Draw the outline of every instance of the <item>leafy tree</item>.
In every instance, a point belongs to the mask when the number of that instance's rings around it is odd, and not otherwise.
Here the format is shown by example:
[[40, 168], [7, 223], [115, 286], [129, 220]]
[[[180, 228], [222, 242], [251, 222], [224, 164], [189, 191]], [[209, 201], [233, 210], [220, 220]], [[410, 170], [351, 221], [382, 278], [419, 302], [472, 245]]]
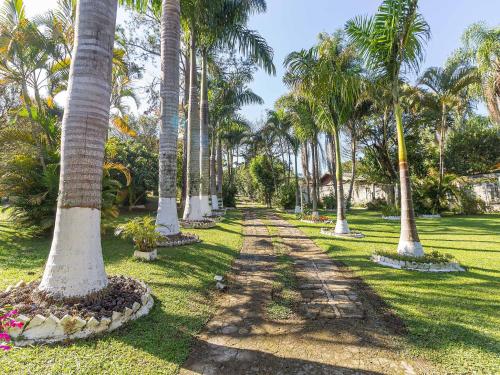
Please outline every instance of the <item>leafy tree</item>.
[[264, 199], [265, 204], [270, 208], [272, 207], [272, 198], [280, 182], [276, 173], [283, 170], [282, 165], [278, 163], [274, 163], [269, 159], [267, 155], [258, 155], [250, 163], [250, 173]]
[[490, 123], [487, 118], [480, 116], [476, 116], [471, 118], [461, 127], [453, 131], [450, 135], [445, 152], [445, 160], [449, 171], [462, 176], [483, 173], [487, 173], [497, 168], [500, 161], [500, 128]]

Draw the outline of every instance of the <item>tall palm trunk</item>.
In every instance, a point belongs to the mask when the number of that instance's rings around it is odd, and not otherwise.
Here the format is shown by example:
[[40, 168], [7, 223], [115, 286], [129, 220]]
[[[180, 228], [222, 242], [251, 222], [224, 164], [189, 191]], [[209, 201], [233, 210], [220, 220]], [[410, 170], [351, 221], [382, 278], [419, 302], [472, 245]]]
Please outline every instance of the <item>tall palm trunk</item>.
[[296, 191], [295, 198], [295, 213], [300, 213], [302, 212], [301, 203], [301, 193], [299, 184], [298, 171], [298, 146], [294, 144], [293, 149], [294, 155], [295, 177], [295, 193]]
[[110, 108], [112, 60], [117, 6], [117, 0], [80, 0], [77, 6], [76, 29], [72, 64], [70, 69], [68, 91], [62, 126], [61, 167], [58, 203], [54, 233], [51, 249], [39, 289], [57, 298], [69, 298], [85, 296], [100, 291], [107, 286], [108, 282], [104, 267], [101, 246], [100, 226], [102, 193], [102, 177], [104, 157], [104, 146], [107, 133]]
[[211, 148], [210, 157], [210, 184], [211, 204], [212, 210], [219, 210], [217, 191], [216, 178], [216, 145], [217, 141], [215, 131], [212, 131], [211, 143], [210, 150]]
[[347, 200], [347, 206], [350, 206], [352, 198], [355, 179], [356, 165], [357, 142], [357, 137], [356, 133], [355, 124], [352, 124], [351, 129], [351, 178], [350, 182], [348, 195]]
[[210, 193], [209, 168], [210, 168], [209, 133], [209, 111], [208, 100], [207, 53], [205, 49], [202, 52], [201, 93], [200, 122], [200, 204], [200, 208], [202, 216], [210, 216], [212, 213], [209, 201]]
[[222, 145], [222, 141], [219, 135], [217, 138], [217, 148], [216, 152], [217, 164], [217, 193], [218, 197], [222, 202], [223, 186], [223, 162]]
[[179, 0], [163, 0], [162, 4], [161, 25], [161, 71], [160, 96], [161, 104], [159, 150], [159, 203], [156, 222], [159, 232], [165, 235], [174, 235], [180, 233], [177, 211], [176, 197], [177, 189], [176, 179], [177, 173], [177, 148], [178, 126], [179, 81], [180, 27], [180, 5]]
[[310, 186], [310, 182], [309, 163], [309, 159], [308, 146], [307, 142], [306, 142], [302, 144], [302, 150], [301, 155], [302, 167], [306, 184], [306, 198], [307, 203], [311, 203]]
[[181, 202], [181, 210], [184, 211], [185, 207], [186, 200], [187, 194], [187, 158], [188, 154], [187, 149], [188, 132], [187, 125], [188, 111], [184, 108], [188, 107], [190, 84], [190, 61], [189, 52], [188, 50], [185, 56], [184, 89], [184, 96], [183, 100], [184, 114], [184, 123], [183, 146], [182, 175]]
[[186, 202], [183, 216], [184, 220], [199, 220], [203, 219], [200, 204], [200, 122], [199, 115], [200, 115], [199, 104], [197, 70], [196, 57], [196, 31], [193, 24], [190, 29], [190, 83], [188, 117], [188, 131], [187, 154], [187, 170], [186, 193]]
[[424, 255], [424, 251], [420, 242], [416, 226], [412, 197], [406, 147], [405, 142], [403, 129], [401, 108], [396, 96], [394, 104], [394, 112], [396, 121], [398, 144], [398, 150], [400, 177], [401, 203], [401, 229], [400, 238], [398, 246], [398, 253], [402, 255], [416, 256], [419, 257]]
[[318, 201], [317, 190], [317, 163], [316, 144], [317, 140], [315, 135], [315, 139], [311, 143], [312, 165], [312, 216], [315, 217], [319, 217], [319, 214], [317, 206]]
[[340, 145], [340, 139], [338, 126], [335, 125], [333, 135], [334, 135], [335, 155], [336, 159], [335, 166], [336, 171], [337, 193], [337, 217], [335, 229], [335, 233], [340, 234], [347, 234], [350, 232], [346, 218], [345, 209], [345, 201], [343, 189], [343, 176], [341, 156]]
[[332, 180], [333, 192], [335, 199], [337, 199], [338, 193], [337, 188], [336, 167], [336, 158], [335, 143], [333, 138], [330, 134], [329, 136], [330, 148], [330, 155], [332, 167], [331, 176], [332, 176]]
[[440, 130], [439, 137], [439, 170], [438, 191], [434, 207], [435, 213], [439, 210], [441, 194], [442, 185], [444, 177], [444, 152], [446, 129], [446, 106], [444, 103], [442, 106], [442, 114]]

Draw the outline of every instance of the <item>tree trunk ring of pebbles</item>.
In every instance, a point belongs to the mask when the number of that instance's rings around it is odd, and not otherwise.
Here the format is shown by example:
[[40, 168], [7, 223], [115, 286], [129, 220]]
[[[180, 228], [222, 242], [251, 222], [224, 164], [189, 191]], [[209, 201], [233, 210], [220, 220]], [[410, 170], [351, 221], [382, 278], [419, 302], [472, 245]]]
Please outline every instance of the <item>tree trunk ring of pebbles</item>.
[[23, 323], [23, 328], [9, 328], [8, 332], [16, 346], [23, 346], [41, 343], [52, 343], [74, 339], [80, 339], [115, 330], [124, 324], [148, 314], [154, 303], [150, 288], [144, 282], [123, 276], [110, 276], [108, 285], [104, 291], [90, 298], [58, 301], [51, 298], [38, 291], [39, 281], [34, 281], [27, 284], [22, 281], [14, 286], [9, 286], [4, 292], [0, 293], [0, 305], [10, 305], [20, 313], [15, 319]]

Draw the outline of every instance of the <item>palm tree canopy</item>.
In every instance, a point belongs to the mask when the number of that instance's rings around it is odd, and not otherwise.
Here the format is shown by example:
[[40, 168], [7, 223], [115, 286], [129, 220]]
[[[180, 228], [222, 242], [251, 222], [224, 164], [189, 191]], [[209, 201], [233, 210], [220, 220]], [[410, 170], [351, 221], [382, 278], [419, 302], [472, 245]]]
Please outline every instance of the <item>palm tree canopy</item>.
[[399, 77], [402, 70], [418, 71], [424, 55], [424, 44], [430, 37], [430, 27], [418, 11], [418, 0], [384, 0], [374, 17], [357, 17], [347, 22], [345, 29], [351, 40], [359, 49], [361, 53], [365, 58], [369, 68], [381, 76], [387, 76], [393, 84]]

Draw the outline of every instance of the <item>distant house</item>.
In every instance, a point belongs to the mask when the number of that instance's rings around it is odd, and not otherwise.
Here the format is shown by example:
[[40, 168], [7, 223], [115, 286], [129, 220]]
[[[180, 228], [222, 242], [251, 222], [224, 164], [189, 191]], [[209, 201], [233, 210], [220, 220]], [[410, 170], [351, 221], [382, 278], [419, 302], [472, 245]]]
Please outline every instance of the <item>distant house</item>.
[[478, 182], [473, 182], [472, 188], [477, 197], [478, 197], [485, 202], [488, 209], [490, 211], [500, 212], [500, 171], [491, 173], [469, 176], [470, 180], [471, 179]]
[[[355, 179], [353, 189], [352, 204], [357, 205], [364, 205], [376, 199], [382, 199], [387, 200], [388, 193], [392, 186], [390, 185], [382, 185], [370, 183], [365, 179], [359, 177]], [[333, 180], [332, 176], [328, 173], [324, 173], [320, 180], [320, 197], [321, 199], [327, 196], [331, 196], [334, 191]], [[350, 173], [344, 173], [343, 183], [344, 193], [347, 196], [350, 187], [351, 175]]]
[[[500, 172], [494, 172], [489, 174], [484, 174], [469, 176], [472, 181], [472, 189], [478, 198], [484, 201], [489, 211], [495, 211], [500, 212]], [[382, 199], [387, 200], [389, 193], [393, 187], [392, 185], [374, 184], [370, 183], [365, 179], [361, 177], [357, 177], [354, 183], [352, 201], [352, 205], [364, 205], [376, 199]], [[320, 200], [327, 196], [331, 196], [334, 191], [333, 181], [332, 177], [329, 173], [325, 173], [320, 179]], [[351, 179], [351, 173], [345, 173], [343, 181], [344, 193], [347, 197]]]

